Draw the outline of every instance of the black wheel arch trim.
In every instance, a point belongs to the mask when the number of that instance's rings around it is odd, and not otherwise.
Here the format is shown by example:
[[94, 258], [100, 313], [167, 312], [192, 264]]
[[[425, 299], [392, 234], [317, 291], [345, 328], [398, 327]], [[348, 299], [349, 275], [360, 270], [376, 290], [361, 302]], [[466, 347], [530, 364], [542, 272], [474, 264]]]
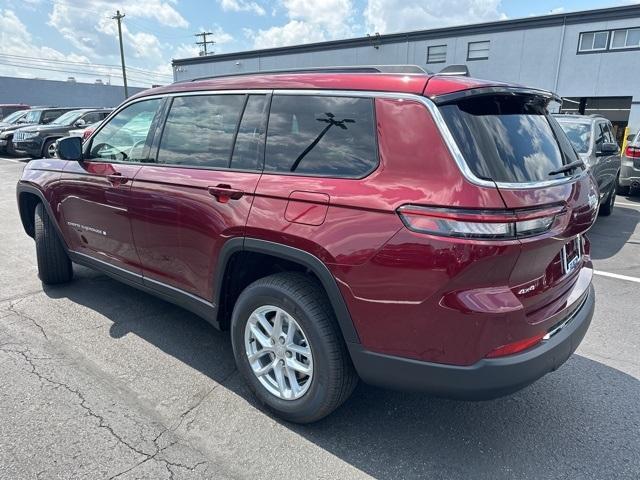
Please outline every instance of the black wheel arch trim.
[[51, 220], [57, 232], [62, 245], [67, 254], [69, 250], [59, 224], [50, 204], [47, 200], [43, 192], [38, 188], [32, 185], [21, 182], [18, 182], [16, 189], [16, 195], [21, 222], [25, 231], [30, 237], [34, 238], [34, 234], [32, 229], [34, 220], [29, 218], [28, 212], [24, 210], [23, 205], [20, 199], [22, 194], [26, 193], [34, 195], [39, 198]]
[[220, 252], [215, 285], [214, 304], [219, 305], [221, 293], [228, 261], [235, 252], [245, 251], [265, 254], [293, 262], [303, 266], [315, 274], [324, 288], [335, 313], [344, 338], [347, 343], [359, 343], [359, 338], [346, 304], [333, 275], [325, 264], [317, 257], [303, 250], [283, 244], [255, 238], [247, 237], [243, 238], [237, 237], [227, 241]]

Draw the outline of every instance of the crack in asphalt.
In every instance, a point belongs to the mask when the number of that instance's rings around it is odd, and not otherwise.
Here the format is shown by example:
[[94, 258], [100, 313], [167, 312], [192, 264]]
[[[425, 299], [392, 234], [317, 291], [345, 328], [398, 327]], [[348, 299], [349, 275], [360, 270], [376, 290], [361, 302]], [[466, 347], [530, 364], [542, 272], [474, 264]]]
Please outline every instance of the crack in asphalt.
[[61, 388], [73, 394], [80, 400], [78, 404], [81, 408], [85, 410], [89, 416], [98, 420], [98, 427], [107, 430], [114, 439], [118, 442], [137, 454], [145, 458], [131, 467], [110, 477], [109, 480], [111, 480], [123, 475], [145, 463], [152, 460], [164, 463], [167, 468], [171, 467], [181, 468], [193, 471], [199, 466], [208, 463], [205, 461], [198, 462], [193, 465], [189, 465], [157, 457], [163, 452], [179, 442], [176, 440], [161, 448], [158, 442], [164, 433], [174, 432], [165, 426], [152, 441], [156, 450], [152, 453], [148, 453], [136, 447], [127, 441], [121, 436], [108, 424], [103, 416], [93, 411], [86, 399], [81, 391], [68, 385], [64, 382], [60, 382], [42, 374], [37, 368], [31, 356], [29, 348], [18, 349], [5, 347], [9, 344], [0, 345], [0, 351], [16, 354], [22, 358], [30, 367], [30, 374], [35, 375], [41, 382], [45, 382], [54, 386], [54, 388]]
[[7, 311], [11, 312], [16, 315], [20, 318], [24, 319], [30, 322], [38, 328], [46, 340], [50, 340], [49, 339], [43, 327], [39, 324], [37, 320], [21, 311], [16, 310], [16, 306], [21, 302], [27, 298], [26, 296], [15, 302], [10, 302]]

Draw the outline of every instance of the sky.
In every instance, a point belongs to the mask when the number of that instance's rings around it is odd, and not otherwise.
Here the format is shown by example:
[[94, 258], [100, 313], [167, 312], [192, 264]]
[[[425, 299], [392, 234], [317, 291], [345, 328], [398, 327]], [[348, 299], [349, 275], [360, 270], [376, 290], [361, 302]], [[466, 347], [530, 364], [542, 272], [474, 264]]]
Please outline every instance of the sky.
[[168, 83], [172, 80], [171, 60], [199, 55], [195, 34], [203, 31], [212, 32], [210, 39], [216, 42], [209, 50], [223, 53], [355, 37], [371, 34], [434, 28], [606, 7], [639, 2], [615, 0], [269, 0], [35, 0], [0, 0], [0, 75], [65, 80], [71, 76], [80, 81], [122, 84], [116, 19], [112, 18], [119, 9], [125, 16], [122, 21], [124, 48], [129, 84], [143, 86]]

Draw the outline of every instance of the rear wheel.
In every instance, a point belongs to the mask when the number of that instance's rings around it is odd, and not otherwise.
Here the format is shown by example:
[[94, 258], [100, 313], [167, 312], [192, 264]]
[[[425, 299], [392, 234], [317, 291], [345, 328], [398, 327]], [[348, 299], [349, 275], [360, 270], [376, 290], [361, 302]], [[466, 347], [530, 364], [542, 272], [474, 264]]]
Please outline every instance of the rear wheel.
[[41, 281], [45, 284], [55, 284], [64, 283], [70, 281], [73, 275], [72, 264], [66, 252], [63, 247], [52, 220], [48, 215], [42, 203], [38, 203], [35, 209], [35, 238], [38, 270]]
[[333, 411], [347, 399], [357, 384], [357, 376], [352, 365], [330, 304], [323, 290], [317, 282], [304, 274], [288, 272], [272, 275], [256, 281], [248, 286], [240, 295], [234, 308], [231, 325], [232, 344], [238, 369], [260, 402], [277, 415], [289, 421], [300, 423], [307, 423], [319, 420]]
[[601, 204], [599, 212], [601, 216], [608, 216], [612, 214], [615, 202], [618, 182], [616, 178], [616, 182], [612, 186], [604, 202]]

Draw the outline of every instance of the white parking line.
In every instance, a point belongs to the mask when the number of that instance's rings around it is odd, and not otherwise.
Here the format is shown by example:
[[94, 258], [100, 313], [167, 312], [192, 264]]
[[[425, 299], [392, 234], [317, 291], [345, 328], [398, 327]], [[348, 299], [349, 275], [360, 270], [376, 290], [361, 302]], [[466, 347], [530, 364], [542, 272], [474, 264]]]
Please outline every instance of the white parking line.
[[636, 277], [629, 276], [606, 272], [594, 270], [593, 274], [597, 275], [628, 281], [634, 282], [636, 283], [640, 283], [640, 278]]
[[640, 208], [640, 203], [629, 203], [619, 202], [615, 202], [615, 205], [629, 206], [632, 207]]
[[0, 157], [0, 160], [2, 160], [14, 163], [24, 163], [24, 159], [13, 159]]

